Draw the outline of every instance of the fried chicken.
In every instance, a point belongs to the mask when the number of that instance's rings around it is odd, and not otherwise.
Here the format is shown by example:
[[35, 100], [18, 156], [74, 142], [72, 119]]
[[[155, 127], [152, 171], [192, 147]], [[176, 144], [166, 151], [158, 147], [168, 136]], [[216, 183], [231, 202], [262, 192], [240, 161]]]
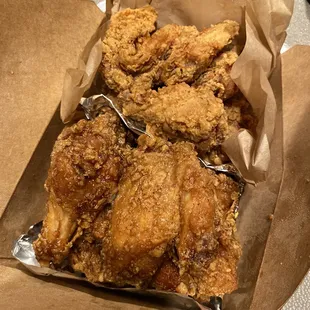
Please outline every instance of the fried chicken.
[[144, 54], [148, 53], [152, 55], [152, 62], [153, 66], [146, 70], [144, 65], [144, 70], [142, 73], [135, 76], [132, 84], [129, 88], [129, 92], [134, 96], [138, 96], [151, 89], [163, 84], [161, 77], [162, 72], [165, 62], [169, 57], [171, 53], [173, 45], [175, 41], [182, 42], [187, 40], [189, 36], [199, 35], [199, 33], [195, 26], [181, 26], [172, 24], [172, 25], [169, 24], [156, 31], [145, 43], [141, 49], [140, 53]]
[[105, 206], [103, 210], [99, 214], [88, 230], [75, 242], [69, 254], [69, 262], [74, 271], [76, 271], [84, 273], [88, 280], [94, 282], [103, 282], [102, 273], [102, 267], [104, 262], [103, 260], [104, 258], [101, 253], [102, 251], [102, 240], [108, 236], [111, 222], [112, 215], [112, 211], [111, 206]]
[[153, 134], [174, 140], [183, 139], [189, 140], [197, 145], [199, 149], [207, 150], [223, 142], [227, 134], [227, 122], [223, 104], [221, 100], [215, 97], [212, 91], [208, 89], [193, 88], [184, 83], [180, 83], [159, 89], [158, 91], [150, 91], [144, 96], [140, 96], [141, 103], [137, 101], [137, 96], [133, 101], [131, 96], [124, 97], [120, 97], [120, 102], [123, 107], [123, 114], [139, 121], [145, 122], [149, 127]]
[[124, 157], [126, 152], [125, 137], [125, 132], [121, 125], [119, 117], [114, 111], [107, 109], [104, 114], [91, 121], [82, 120], [70, 127], [65, 128], [56, 141], [51, 157], [51, 164], [45, 186], [48, 193], [47, 207], [48, 211], [39, 237], [34, 244], [36, 255], [41, 264], [52, 262], [59, 265], [67, 255], [70, 248], [74, 242], [93, 221], [103, 205], [111, 201], [116, 192], [119, 179], [125, 162]]
[[[118, 94], [118, 99], [125, 115], [146, 123], [147, 127], [154, 134], [173, 141], [184, 139], [195, 143], [198, 149], [208, 153], [225, 140], [228, 132], [228, 126], [225, 112], [223, 108], [223, 103], [215, 98], [211, 91], [218, 97], [225, 100], [234, 95], [236, 91], [236, 87], [230, 76], [230, 70], [237, 57], [236, 53], [232, 51], [223, 51], [239, 33], [239, 26], [237, 22], [226, 20], [200, 32], [193, 26], [167, 25], [155, 32], [156, 11], [151, 7], [147, 6], [136, 10], [127, 9], [114, 15], [103, 43], [102, 75], [107, 85]], [[192, 88], [184, 83], [193, 83]]]
[[234, 207], [238, 199], [238, 184], [224, 174], [217, 174], [201, 166], [196, 151], [221, 158], [220, 145], [240, 126], [253, 129], [255, 123], [249, 105], [240, 97], [236, 96], [237, 88], [230, 76], [231, 68], [238, 56], [228, 46], [239, 33], [239, 23], [227, 20], [200, 32], [193, 26], [167, 25], [156, 31], [157, 13], [150, 5], [139, 9], [126, 9], [114, 15], [103, 41], [103, 56], [100, 70], [105, 83], [118, 97], [118, 102], [125, 116], [145, 123], [149, 135], [139, 136], [137, 149], [131, 149], [126, 145], [125, 132], [116, 113], [108, 109], [93, 121], [82, 121], [64, 130], [56, 142], [51, 159], [51, 165], [46, 183], [48, 212], [39, 238], [33, 245], [40, 264], [52, 262], [57, 267], [68, 260], [71, 270], [83, 273], [89, 281], [99, 282], [118, 287], [131, 286], [139, 288], [153, 288], [185, 294], [206, 302], [210, 296], [219, 296], [237, 289], [237, 265], [241, 250], [235, 235]]
[[[126, 89], [128, 89], [132, 82], [133, 78], [128, 72], [122, 70], [119, 64], [119, 55], [123, 53], [123, 57], [126, 61], [126, 55], [135, 54], [136, 52], [136, 46], [138, 46], [149, 36], [151, 32], [155, 30], [155, 24], [157, 17], [156, 11], [150, 6], [147, 6], [142, 8], [133, 10], [129, 9], [124, 10], [112, 16], [110, 24], [103, 42], [103, 55], [101, 69], [101, 73], [105, 82], [108, 86], [108, 87], [117, 92]], [[143, 64], [149, 60], [150, 55], [145, 54], [140, 62]]]
[[155, 24], [157, 17], [156, 11], [149, 5], [138, 9], [127, 9], [119, 12], [112, 16], [110, 25], [103, 42], [103, 54], [101, 70], [102, 77], [109, 88], [118, 93], [125, 90], [130, 90], [134, 93], [146, 91], [157, 85], [163, 84], [168, 85], [184, 82], [191, 82], [207, 69], [213, 59], [225, 46], [229, 45], [239, 31], [238, 23], [228, 20], [199, 32], [195, 26], [182, 26], [171, 24], [165, 26], [155, 32]]
[[238, 91], [237, 87], [230, 76], [231, 69], [238, 57], [237, 53], [233, 51], [227, 51], [229, 52], [224, 52], [214, 59], [207, 71], [205, 72], [196, 79], [192, 86], [197, 87], [206, 87], [212, 90], [215, 94], [215, 95], [225, 101], [235, 95]]
[[197, 31], [195, 27], [191, 26], [181, 26], [173, 24], [169, 24], [155, 32], [150, 36], [146, 38], [138, 44], [135, 45], [135, 49], [124, 49], [119, 52], [119, 61], [122, 69], [131, 73], [144, 72], [148, 70], [159, 61], [164, 60], [169, 56], [169, 52], [172, 45], [177, 38], [182, 35], [187, 34], [190, 29], [193, 29]]
[[151, 286], [157, 289], [158, 290], [171, 291], [175, 291], [180, 282], [179, 268], [177, 266], [173, 261], [171, 258], [167, 257], [168, 258], [165, 258], [162, 264], [154, 276], [152, 281]]
[[173, 156], [169, 154], [154, 152], [145, 153], [138, 150], [133, 153], [128, 167], [121, 180], [117, 197], [113, 205], [110, 236], [103, 240], [103, 253], [105, 260], [103, 274], [104, 281], [119, 285], [130, 284], [139, 287], [143, 286], [145, 281], [150, 280], [162, 262], [164, 254], [173, 239], [177, 236], [179, 229], [179, 202], [178, 189], [175, 185], [175, 164]]
[[254, 135], [257, 124], [257, 118], [250, 104], [242, 94], [238, 92], [238, 94], [229, 100], [225, 102], [225, 111], [227, 115], [228, 124], [229, 132], [229, 136], [233, 134], [242, 128], [250, 130]]
[[162, 70], [161, 79], [166, 85], [177, 84], [175, 83], [185, 82], [189, 83], [194, 81], [200, 74], [206, 70], [211, 63], [214, 57], [226, 46], [231, 43], [234, 37], [238, 35], [239, 31], [239, 24], [234, 21], [226, 20], [202, 31], [202, 32], [195, 36], [189, 36], [184, 40], [177, 40], [172, 48], [171, 54], [167, 60], [163, 65], [161, 69]]
[[228, 293], [235, 289], [237, 284], [236, 268], [240, 253], [240, 246], [234, 235], [235, 231], [234, 205], [238, 197], [238, 186], [234, 181], [224, 175], [218, 175], [200, 166], [193, 144], [186, 142], [172, 144], [159, 139], [143, 136], [139, 138], [139, 148], [130, 156], [129, 163], [120, 181], [118, 195], [111, 208], [105, 208], [96, 219], [90, 230], [90, 236], [84, 234], [75, 244], [70, 254], [70, 263], [74, 270], [83, 272], [90, 281], [109, 283], [119, 287], [130, 285], [140, 288], [155, 287], [156, 289], [174, 291], [205, 301], [211, 296]]
[[[178, 167], [177, 175], [180, 188], [180, 198], [181, 228], [176, 243], [178, 260], [177, 264], [180, 275], [180, 284], [176, 287], [177, 292], [189, 295], [201, 300], [207, 300], [209, 296], [217, 296], [231, 292], [237, 288], [236, 266], [240, 255], [240, 246], [234, 235], [235, 229], [235, 222], [233, 216], [234, 203], [238, 200], [238, 187], [236, 183], [224, 175], [217, 175], [210, 170], [201, 167], [194, 151], [193, 146], [187, 143], [173, 145]], [[221, 280], [225, 278], [225, 286]]]

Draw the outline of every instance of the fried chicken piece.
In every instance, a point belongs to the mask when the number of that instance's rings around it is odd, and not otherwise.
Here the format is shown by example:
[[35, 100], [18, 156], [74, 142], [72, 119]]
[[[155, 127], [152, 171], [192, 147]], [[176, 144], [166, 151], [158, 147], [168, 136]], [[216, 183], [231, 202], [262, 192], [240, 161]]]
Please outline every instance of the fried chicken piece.
[[233, 134], [242, 128], [247, 129], [253, 134], [255, 134], [256, 130], [257, 123], [257, 119], [252, 108], [250, 104], [240, 92], [238, 95], [225, 102], [225, 111], [227, 115], [228, 124], [229, 132], [229, 136]]
[[162, 66], [161, 80], [167, 85], [176, 84], [176, 83], [185, 82], [189, 83], [194, 81], [202, 72], [204, 72], [211, 63], [214, 58], [223, 48], [231, 43], [234, 37], [238, 35], [239, 31], [239, 24], [234, 21], [226, 20], [204, 30], [197, 35], [189, 36], [183, 40], [177, 40], [172, 48], [172, 51], [169, 57]]
[[146, 136], [141, 136], [138, 141], [139, 145], [130, 158], [129, 164], [120, 181], [118, 195], [111, 208], [105, 208], [99, 215], [89, 230], [91, 236], [84, 234], [75, 244], [70, 255], [70, 263], [74, 270], [83, 272], [89, 280], [110, 283], [116, 286], [154, 287], [160, 290], [174, 291], [191, 296], [202, 301], [208, 301], [209, 297], [231, 292], [237, 287], [236, 267], [240, 254], [240, 246], [234, 235], [235, 233], [234, 204], [238, 198], [238, 185], [224, 174], [217, 175], [211, 171], [200, 166], [193, 144], [186, 142], [172, 144], [164, 140]]
[[175, 164], [173, 154], [153, 152], [146, 153], [136, 150], [129, 161], [130, 163], [120, 181], [118, 194], [113, 206], [110, 235], [103, 240], [103, 254], [105, 262], [103, 269], [103, 281], [113, 283], [119, 286], [127, 284], [134, 285], [138, 287], [144, 286], [145, 281], [150, 281], [163, 260], [163, 256], [173, 239], [177, 236], [180, 224], [179, 219], [179, 194], [178, 189], [175, 185]]
[[233, 215], [234, 202], [238, 200], [238, 185], [225, 175], [217, 175], [210, 170], [201, 167], [192, 146], [187, 143], [181, 143], [174, 146], [178, 163], [178, 184], [180, 184], [181, 198], [181, 229], [176, 244], [181, 281], [175, 291], [192, 296], [203, 301], [208, 300], [210, 296], [219, 296], [225, 293], [229, 293], [237, 288], [237, 278], [236, 273], [237, 263], [240, 256], [240, 244], [235, 238], [235, 221]]
[[[153, 85], [157, 83], [160, 75], [160, 65], [158, 65], [168, 58], [173, 44], [176, 38], [186, 37], [190, 33], [199, 33], [195, 26], [181, 26], [173, 24], [169, 24], [150, 35], [151, 31], [154, 30], [149, 22], [155, 22], [157, 16], [153, 16], [155, 19], [150, 20], [150, 13], [154, 14], [153, 9], [149, 6], [141, 9], [121, 11], [113, 16], [111, 24], [103, 41], [103, 46], [102, 75], [109, 87], [117, 92], [132, 88], [131, 92], [135, 93], [150, 89]], [[138, 16], [138, 23], [133, 22], [133, 16]], [[110, 64], [114, 64], [112, 69]], [[148, 26], [144, 27], [145, 22]]]
[[192, 26], [182, 26], [174, 24], [169, 24], [156, 31], [150, 36], [143, 39], [130, 49], [124, 49], [120, 50], [119, 55], [119, 59], [122, 69], [131, 73], [144, 72], [148, 70], [155, 64], [159, 61], [167, 59], [171, 47], [175, 40], [180, 36], [186, 34], [191, 30], [194, 29], [197, 31], [196, 27]]
[[218, 205], [216, 209], [215, 224], [215, 229], [219, 242], [219, 246], [211, 263], [205, 268], [203, 273], [201, 273], [200, 266], [195, 266], [196, 270], [199, 274], [200, 281], [198, 287], [199, 295], [197, 295], [198, 299], [205, 300], [210, 296], [222, 296], [238, 288], [237, 275], [237, 265], [241, 255], [241, 247], [239, 242], [236, 237], [236, 229], [234, 209], [238, 194], [236, 183], [225, 175], [221, 174], [218, 177], [218, 181], [215, 186], [217, 195]]
[[229, 52], [224, 52], [214, 59], [207, 71], [198, 77], [198, 79], [194, 82], [192, 86], [197, 87], [207, 87], [213, 91], [217, 97], [223, 100], [229, 99], [237, 93], [238, 89], [236, 85], [230, 76], [231, 69], [238, 57], [237, 53], [233, 51], [227, 51]]
[[76, 271], [84, 273], [88, 280], [92, 282], [100, 282], [100, 276], [103, 262], [101, 254], [102, 247], [101, 242], [95, 242], [97, 241], [90, 242], [82, 237], [76, 241], [73, 247], [70, 252], [69, 257], [69, 262], [74, 271]]
[[91, 121], [82, 120], [70, 127], [65, 128], [56, 141], [51, 157], [51, 164], [45, 185], [48, 195], [47, 207], [48, 212], [38, 239], [34, 244], [34, 248], [37, 258], [41, 264], [49, 263], [60, 264], [67, 255], [70, 248], [74, 242], [82, 233], [84, 228], [88, 228], [105, 203], [110, 202], [117, 191], [118, 182], [125, 162], [124, 157], [126, 152], [125, 139], [125, 132], [121, 125], [120, 120], [115, 112], [107, 108], [104, 114]]
[[[181, 26], [172, 24], [168, 24], [154, 33], [145, 43], [141, 48], [138, 55], [142, 54], [144, 55], [149, 54], [153, 66], [148, 69], [150, 70], [145, 70], [146, 66], [143, 67], [143, 73], [136, 75], [132, 84], [129, 90], [132, 96], [138, 96], [151, 89], [163, 84], [161, 78], [162, 66], [169, 56], [172, 50], [173, 45], [175, 41], [182, 42], [188, 40], [189, 35], [190, 36], [198, 35], [199, 33], [196, 27], [192, 26]], [[136, 60], [139, 64], [142, 57]], [[128, 71], [130, 69], [126, 67]]]
[[136, 93], [140, 91], [151, 89], [154, 85], [161, 84], [169, 85], [181, 82], [191, 82], [208, 67], [213, 59], [223, 48], [229, 44], [239, 31], [239, 25], [232, 21], [225, 21], [200, 32], [193, 26], [182, 26], [170, 24], [154, 32], [157, 13], [150, 5], [137, 9], [126, 9], [112, 16], [110, 25], [103, 41], [103, 56], [100, 70], [103, 78], [108, 87], [118, 93], [131, 88], [131, 92]]
[[158, 290], [171, 291], [175, 291], [177, 287], [180, 283], [180, 279], [179, 270], [177, 266], [172, 260], [171, 258], [167, 257], [156, 273], [152, 281], [152, 282], [151, 286]]
[[[199, 149], [207, 150], [223, 142], [227, 134], [227, 122], [223, 104], [221, 100], [215, 97], [212, 91], [207, 89], [195, 89], [184, 83], [161, 88], [157, 91], [149, 91], [145, 96], [137, 97], [133, 101], [130, 94], [119, 98], [122, 105], [124, 115], [131, 117], [139, 121], [145, 122], [151, 129], [152, 133], [158, 136], [163, 136], [173, 140], [186, 139], [196, 144]], [[140, 98], [140, 102], [136, 101]]]
[[[123, 56], [137, 53], [136, 52], [136, 45], [140, 45], [150, 34], [155, 30], [155, 24], [157, 17], [156, 11], [150, 5], [136, 10], [128, 9], [119, 12], [112, 16], [110, 25], [103, 41], [103, 56], [100, 70], [103, 78], [108, 87], [117, 92], [126, 89], [128, 89], [132, 82], [133, 77], [125, 71], [120, 68], [119, 63], [119, 54], [124, 54]], [[146, 59], [142, 59], [141, 63], [147, 62], [149, 55], [145, 55]]]
[[69, 262], [74, 271], [76, 271], [84, 273], [88, 280], [94, 282], [102, 282], [102, 267], [104, 262], [101, 254], [102, 248], [102, 240], [108, 236], [109, 232], [112, 215], [112, 211], [111, 206], [105, 206], [96, 219], [91, 225], [90, 229], [79, 238], [75, 243], [70, 251], [69, 256]]

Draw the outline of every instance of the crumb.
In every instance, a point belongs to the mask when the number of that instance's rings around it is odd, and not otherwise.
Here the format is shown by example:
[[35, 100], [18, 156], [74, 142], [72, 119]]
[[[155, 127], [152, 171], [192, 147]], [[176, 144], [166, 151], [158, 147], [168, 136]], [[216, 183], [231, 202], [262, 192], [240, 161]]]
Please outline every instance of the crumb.
[[272, 221], [274, 217], [273, 213], [272, 215], [271, 213], [268, 217], [269, 220]]

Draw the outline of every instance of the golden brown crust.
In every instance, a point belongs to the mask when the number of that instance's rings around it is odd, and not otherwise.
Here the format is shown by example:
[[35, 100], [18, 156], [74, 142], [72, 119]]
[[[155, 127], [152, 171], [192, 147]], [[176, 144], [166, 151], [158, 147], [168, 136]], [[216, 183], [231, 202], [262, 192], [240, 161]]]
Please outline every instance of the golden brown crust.
[[[230, 292], [236, 288], [237, 282], [236, 266], [240, 255], [240, 246], [235, 236], [234, 204], [238, 198], [238, 185], [226, 175], [218, 175], [200, 166], [193, 144], [186, 142], [173, 144], [145, 136], [139, 138], [139, 148], [133, 152], [129, 159], [129, 163], [119, 185], [119, 193], [112, 207], [104, 209], [99, 215], [90, 230], [92, 238], [85, 234], [77, 241], [70, 254], [71, 266], [76, 270], [84, 272], [89, 279], [112, 284], [119, 287], [130, 285], [137, 287], [151, 287], [183, 293], [205, 301], [212, 295], [219, 295]], [[91, 258], [95, 264], [88, 263]]]
[[189, 35], [186, 40], [176, 41], [175, 46], [173, 46], [171, 54], [163, 66], [162, 80], [166, 85], [170, 85], [182, 82], [193, 82], [199, 75], [201, 73], [205, 71], [211, 63], [214, 57], [226, 46], [231, 43], [232, 39], [239, 33], [239, 23], [232, 21], [226, 20], [204, 30], [195, 36], [196, 35]]
[[[187, 143], [181, 143], [173, 146], [178, 164], [177, 173], [180, 190], [180, 200], [181, 228], [176, 243], [178, 258], [177, 264], [180, 272], [180, 283], [176, 289], [177, 292], [189, 295], [205, 301], [210, 296], [218, 296], [222, 294], [231, 292], [236, 289], [237, 279], [236, 274], [237, 263], [240, 256], [240, 246], [234, 235], [235, 229], [235, 221], [233, 217], [233, 207], [238, 197], [238, 185], [225, 175], [217, 175], [210, 170], [201, 167], [192, 146]], [[219, 280], [225, 278], [225, 285]]]
[[112, 15], [110, 26], [103, 41], [103, 55], [102, 64], [100, 69], [106, 84], [117, 93], [127, 90], [135, 94], [151, 89], [155, 85], [169, 85], [184, 82], [191, 83], [203, 72], [207, 69], [213, 59], [225, 46], [229, 45], [239, 31], [239, 26], [236, 22], [227, 20], [215, 25], [200, 32], [193, 26], [167, 25], [153, 33], [157, 16], [156, 12], [150, 5], [135, 10], [127, 9]]
[[34, 244], [36, 255], [40, 261], [51, 261], [56, 264], [60, 263], [72, 245], [72, 241], [79, 237], [84, 229], [89, 227], [104, 204], [110, 202], [117, 190], [118, 183], [125, 161], [126, 150], [125, 141], [125, 132], [116, 113], [108, 108], [104, 114], [91, 121], [82, 120], [70, 127], [65, 128], [56, 141], [51, 157], [51, 164], [45, 186], [49, 196], [47, 204], [48, 210], [40, 236]]
[[129, 166], [126, 170], [119, 185], [119, 193], [114, 203], [111, 224], [111, 235], [103, 241], [103, 249], [105, 260], [103, 275], [104, 280], [118, 284], [124, 283], [140, 286], [143, 281], [152, 277], [161, 263], [167, 246], [177, 235], [179, 228], [178, 190], [174, 185], [175, 177], [174, 161], [172, 155], [152, 152], [148, 153], [143, 153], [137, 150], [132, 155]]
[[229, 136], [233, 134], [242, 128], [247, 129], [253, 134], [255, 134], [257, 123], [257, 118], [250, 104], [242, 94], [238, 92], [238, 94], [229, 100], [225, 102], [225, 111], [227, 115], [228, 124], [229, 128]]
[[152, 286], [158, 290], [171, 291], [175, 291], [180, 282], [180, 279], [178, 267], [174, 264], [172, 260], [168, 258], [166, 258], [156, 273], [152, 281]]
[[218, 57], [216, 57], [207, 70], [195, 80], [193, 87], [206, 87], [212, 90], [218, 98], [225, 100], [230, 98], [235, 95], [238, 91], [237, 87], [230, 76], [231, 69], [238, 57], [237, 53], [233, 51], [222, 52]]
[[223, 142], [227, 134], [227, 122], [222, 101], [214, 96], [213, 92], [207, 89], [202, 90], [193, 88], [184, 83], [182, 83], [158, 89], [158, 92], [151, 91], [142, 99], [143, 104], [137, 104], [130, 96], [120, 101], [123, 106], [123, 111], [125, 115], [143, 121], [151, 127], [152, 133], [158, 136], [166, 137], [173, 140], [184, 139], [188, 140], [198, 145], [198, 147], [207, 150]]
[[234, 290], [237, 286], [237, 263], [241, 252], [240, 245], [235, 236], [234, 208], [238, 197], [238, 184], [228, 177], [201, 167], [195, 149], [220, 156], [219, 146], [229, 135], [229, 130], [243, 124], [251, 128], [250, 119], [247, 115], [248, 106], [235, 98], [223, 101], [235, 95], [236, 87], [230, 77], [230, 70], [238, 55], [231, 51], [223, 51], [238, 33], [239, 25], [232, 21], [225, 21], [200, 32], [193, 26], [168, 25], [155, 32], [157, 14], [151, 6], [135, 10], [126, 9], [113, 16], [103, 44], [102, 76], [110, 89], [118, 94], [118, 98], [125, 115], [145, 122], [150, 136], [139, 136], [137, 149], [129, 150], [125, 143], [125, 133], [116, 114], [109, 109], [92, 122], [82, 121], [62, 132], [54, 147], [46, 188], [48, 192], [48, 214], [44, 222], [42, 232], [34, 246], [39, 261], [60, 264], [67, 258], [74, 271], [83, 272], [90, 281], [107, 283], [120, 287], [129, 285], [139, 288], [153, 287], [186, 294], [202, 301]]
[[[112, 89], [117, 92], [128, 88], [132, 84], [133, 77], [125, 71], [120, 68], [119, 54], [123, 54], [123, 58], [127, 58], [132, 54], [136, 54], [136, 44], [139, 46], [150, 34], [151, 32], [155, 30], [155, 24], [157, 17], [156, 11], [150, 6], [147, 6], [136, 10], [128, 9], [122, 11], [112, 16], [109, 28], [103, 41], [102, 74], [106, 84]], [[143, 60], [141, 60], [142, 65], [149, 60], [150, 55], [145, 54]]]

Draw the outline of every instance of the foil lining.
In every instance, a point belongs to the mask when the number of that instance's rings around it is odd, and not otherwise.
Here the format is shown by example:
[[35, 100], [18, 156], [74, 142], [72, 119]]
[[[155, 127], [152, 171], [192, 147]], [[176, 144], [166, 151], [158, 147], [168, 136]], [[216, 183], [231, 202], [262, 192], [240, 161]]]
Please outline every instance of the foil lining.
[[113, 291], [124, 291], [146, 296], [169, 296], [173, 298], [179, 298], [185, 309], [193, 309], [193, 306], [197, 306], [202, 310], [220, 310], [221, 300], [217, 297], [212, 298], [208, 304], [206, 305], [201, 304], [189, 297], [177, 293], [162, 291], [158, 291], [154, 289], [139, 290], [135, 288], [117, 288], [97, 283], [90, 282], [80, 273], [73, 273], [66, 270], [66, 268], [59, 270], [47, 267], [41, 267], [38, 261], [37, 261], [33, 247], [33, 243], [38, 237], [42, 227], [42, 221], [31, 226], [26, 234], [21, 235], [18, 240], [14, 243], [12, 251], [13, 257], [23, 264], [28, 270], [37, 275], [44, 276], [53, 276], [62, 278], [87, 282], [97, 287], [101, 287]]
[[[14, 245], [11, 254], [29, 270], [36, 275], [45, 276], [51, 276], [87, 282], [95, 286], [115, 291], [124, 291], [142, 295], [155, 296], [168, 296], [181, 299], [185, 308], [193, 309], [194, 304], [203, 310], [222, 310], [222, 299], [215, 296], [211, 298], [209, 303], [203, 304], [199, 303], [190, 297], [173, 292], [159, 291], [152, 289], [141, 290], [134, 288], [116, 288], [101, 284], [88, 281], [83, 274], [70, 272], [65, 266], [60, 270], [56, 270], [52, 265], [49, 267], [41, 267], [36, 258], [33, 247], [33, 243], [38, 237], [42, 227], [42, 221], [31, 226], [26, 234], [21, 235]], [[124, 116], [118, 106], [109, 98], [102, 94], [82, 99], [80, 103], [88, 120], [94, 119], [100, 112], [103, 107], [109, 107], [115, 110], [127, 128], [138, 135], [145, 134], [149, 135], [145, 130], [145, 125], [134, 121]], [[233, 178], [239, 185], [239, 200], [244, 189], [245, 182], [240, 174], [232, 164], [225, 164], [217, 166], [211, 164], [199, 158], [202, 164], [205, 168], [210, 169], [218, 173], [223, 173]], [[239, 202], [235, 203], [235, 217], [238, 217]]]

